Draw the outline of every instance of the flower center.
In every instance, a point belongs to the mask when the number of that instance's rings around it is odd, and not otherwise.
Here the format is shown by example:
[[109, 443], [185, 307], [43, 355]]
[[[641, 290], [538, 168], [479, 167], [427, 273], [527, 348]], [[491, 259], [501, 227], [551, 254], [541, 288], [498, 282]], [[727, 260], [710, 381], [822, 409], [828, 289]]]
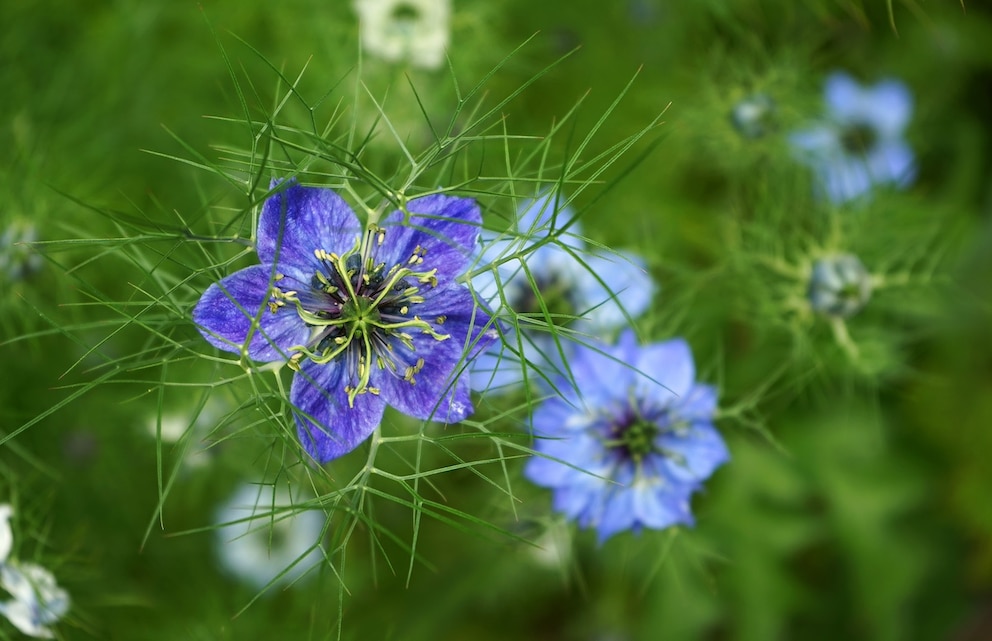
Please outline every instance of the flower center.
[[541, 319], [545, 318], [542, 303], [547, 310], [551, 321], [557, 325], [563, 325], [576, 314], [576, 306], [573, 302], [571, 294], [571, 283], [565, 278], [558, 274], [547, 276], [539, 276], [535, 275], [533, 284], [528, 280], [524, 279], [519, 285], [514, 307], [520, 314], [529, 314]]
[[420, 14], [417, 8], [411, 4], [407, 3], [399, 3], [393, 10], [391, 16], [392, 20], [398, 23], [412, 23], [418, 20], [420, 16]]
[[352, 407], [356, 395], [364, 393], [380, 394], [379, 388], [370, 385], [373, 369], [386, 371], [414, 385], [416, 376], [424, 366], [424, 359], [416, 357], [413, 332], [427, 334], [439, 342], [450, 337], [434, 328], [444, 323], [443, 315], [433, 319], [433, 325], [410, 310], [425, 301], [420, 289], [437, 287], [436, 269], [416, 271], [417, 266], [422, 265], [427, 251], [418, 245], [403, 264], [386, 265], [378, 260], [378, 251], [385, 241], [387, 231], [372, 224], [369, 229], [346, 254], [340, 255], [320, 249], [314, 251], [318, 266], [311, 279], [309, 291], [286, 291], [274, 286], [269, 306], [274, 314], [288, 302], [294, 304], [298, 315], [312, 331], [308, 343], [290, 348], [294, 352], [289, 362], [290, 367], [298, 370], [304, 357], [320, 365], [341, 360], [347, 372], [345, 389]]
[[843, 148], [847, 153], [862, 155], [868, 153], [874, 148], [877, 138], [875, 129], [864, 123], [852, 123], [846, 127], [841, 131], [840, 141]]
[[610, 428], [610, 437], [606, 442], [606, 446], [617, 451], [626, 459], [639, 463], [648, 455], [659, 451], [654, 441], [661, 431], [660, 425], [641, 418], [634, 418], [632, 421], [621, 423]]

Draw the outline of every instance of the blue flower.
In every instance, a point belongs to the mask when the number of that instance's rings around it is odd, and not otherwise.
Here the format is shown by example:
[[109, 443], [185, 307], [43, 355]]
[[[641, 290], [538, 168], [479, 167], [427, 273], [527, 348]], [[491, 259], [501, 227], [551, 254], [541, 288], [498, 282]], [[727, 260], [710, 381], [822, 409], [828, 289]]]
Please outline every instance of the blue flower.
[[791, 135], [790, 142], [800, 153], [802, 159], [814, 169], [828, 198], [836, 204], [851, 200], [869, 192], [873, 185], [891, 183], [901, 187], [907, 186], [915, 177], [914, 154], [902, 137], [912, 111], [912, 97], [904, 84], [895, 80], [884, 80], [870, 88], [862, 88], [848, 74], [834, 73], [826, 80], [825, 95], [828, 111], [827, 122]]
[[660, 529], [679, 524], [693, 524], [689, 498], [717, 467], [729, 459], [729, 452], [712, 422], [716, 406], [716, 391], [712, 386], [696, 383], [693, 359], [689, 346], [681, 339], [639, 346], [632, 331], [622, 333], [616, 346], [584, 347], [575, 350], [569, 365], [576, 385], [570, 388], [565, 380], [559, 381], [563, 394], [540, 403], [533, 416], [536, 455], [525, 466], [525, 476], [536, 484], [553, 490], [553, 508], [584, 528], [596, 528], [600, 542], [623, 530]]
[[[545, 308], [551, 320], [573, 332], [604, 338], [647, 309], [654, 295], [655, 287], [641, 258], [626, 252], [609, 253], [587, 250], [579, 225], [574, 222], [564, 232], [561, 228], [575, 216], [569, 207], [559, 207], [555, 195], [548, 194], [526, 203], [520, 212], [515, 231], [500, 235], [483, 231], [483, 250], [477, 262], [481, 265], [496, 263], [496, 267], [473, 276], [472, 284], [481, 299], [488, 301], [492, 309], [504, 309], [515, 315], [520, 333], [511, 328], [504, 329], [502, 341], [472, 361], [472, 388], [480, 390], [513, 386], [522, 383], [524, 366], [536, 367], [541, 373], [529, 375], [533, 379], [552, 375], [561, 369], [560, 350], [570, 350], [570, 341], [557, 342], [546, 324]], [[556, 234], [556, 241], [546, 238]]]
[[404, 211], [394, 211], [382, 221], [363, 227], [343, 199], [330, 189], [300, 187], [294, 182], [283, 186], [265, 202], [258, 224], [256, 250], [261, 263], [231, 274], [208, 288], [193, 310], [193, 318], [204, 337], [215, 347], [264, 362], [287, 361], [295, 371], [290, 394], [301, 443], [313, 458], [322, 463], [351, 451], [375, 430], [387, 404], [414, 418], [458, 422], [473, 412], [467, 379], [459, 376], [473, 350], [484, 349], [496, 336], [492, 330], [484, 332], [490, 316], [476, 304], [469, 289], [457, 281], [466, 269], [477, 243], [482, 218], [475, 200], [439, 195], [411, 199]]

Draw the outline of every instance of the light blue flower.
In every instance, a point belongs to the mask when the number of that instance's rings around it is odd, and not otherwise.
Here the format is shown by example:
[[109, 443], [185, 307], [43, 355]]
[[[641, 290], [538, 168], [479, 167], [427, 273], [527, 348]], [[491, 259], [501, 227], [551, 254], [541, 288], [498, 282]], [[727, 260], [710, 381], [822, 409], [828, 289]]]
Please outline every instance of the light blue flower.
[[553, 490], [553, 508], [584, 528], [596, 528], [600, 542], [623, 530], [660, 529], [679, 524], [693, 524], [689, 498], [718, 467], [729, 459], [729, 452], [712, 422], [716, 407], [716, 389], [695, 381], [695, 368], [689, 345], [680, 339], [640, 346], [631, 330], [622, 333], [616, 346], [578, 347], [571, 356], [570, 367], [575, 380], [574, 388], [564, 379], [557, 382], [563, 394], [540, 403], [533, 415], [536, 455], [525, 466], [525, 476], [536, 484]]
[[491, 390], [518, 385], [524, 380], [524, 367], [537, 368], [527, 374], [531, 381], [551, 376], [563, 366], [561, 356], [572, 348], [567, 333], [557, 332], [558, 341], [547, 324], [546, 310], [554, 325], [588, 336], [605, 339], [649, 308], [656, 289], [641, 258], [628, 252], [610, 252], [588, 249], [577, 222], [571, 222], [575, 214], [569, 207], [561, 206], [555, 194], [547, 194], [528, 202], [522, 207], [514, 230], [501, 235], [485, 231], [480, 238], [483, 247], [478, 265], [496, 264], [495, 268], [481, 272], [473, 278], [472, 285], [481, 299], [488, 302], [492, 310], [514, 315], [521, 332], [504, 323], [503, 341], [476, 357], [471, 364], [471, 386], [478, 390]]
[[473, 413], [467, 376], [462, 376], [468, 346], [480, 350], [496, 339], [495, 331], [483, 332], [489, 319], [460, 280], [476, 250], [482, 214], [474, 200], [433, 194], [411, 200], [404, 211], [394, 211], [378, 223], [364, 227], [344, 200], [332, 190], [272, 182], [270, 189], [283, 188], [266, 200], [259, 219], [255, 248], [261, 263], [241, 269], [208, 287], [192, 311], [193, 319], [204, 338], [217, 348], [263, 362], [286, 361], [295, 371], [290, 394], [300, 441], [308, 453], [321, 464], [353, 450], [377, 428], [387, 404], [418, 419], [458, 422]]
[[914, 154], [902, 137], [912, 112], [912, 98], [904, 83], [890, 79], [884, 80], [869, 88], [860, 87], [848, 74], [837, 72], [828, 77], [825, 85], [826, 121], [792, 135], [789, 140], [799, 153], [800, 158], [817, 172], [821, 190], [833, 202], [842, 203], [866, 194], [876, 184], [892, 184], [904, 188], [914, 180], [916, 171]]

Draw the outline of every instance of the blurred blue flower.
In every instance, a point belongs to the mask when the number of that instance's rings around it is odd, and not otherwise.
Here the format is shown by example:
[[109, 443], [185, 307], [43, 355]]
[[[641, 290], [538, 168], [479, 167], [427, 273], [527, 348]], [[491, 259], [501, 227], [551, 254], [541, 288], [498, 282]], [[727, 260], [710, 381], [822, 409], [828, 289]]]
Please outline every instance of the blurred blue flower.
[[688, 500], [718, 466], [729, 460], [729, 452], [712, 422], [716, 407], [716, 391], [712, 386], [696, 383], [694, 363], [689, 346], [681, 339], [639, 346], [631, 329], [621, 333], [617, 346], [581, 347], [573, 353], [570, 365], [575, 387], [563, 379], [558, 384], [565, 393], [542, 402], [533, 413], [536, 455], [525, 466], [525, 476], [536, 484], [553, 490], [553, 508], [584, 528], [596, 528], [601, 543], [616, 532], [694, 523]]
[[628, 252], [607, 252], [587, 249], [579, 224], [573, 221], [566, 231], [563, 226], [575, 217], [570, 207], [559, 207], [555, 195], [547, 194], [523, 204], [514, 231], [499, 235], [485, 230], [482, 234], [483, 249], [477, 262], [481, 265], [496, 264], [495, 268], [480, 272], [471, 283], [481, 299], [487, 301], [493, 310], [506, 309], [517, 319], [516, 326], [524, 330], [518, 333], [513, 327], [504, 327], [503, 341], [475, 358], [471, 365], [472, 387], [478, 390], [516, 386], [524, 380], [524, 365], [540, 370], [536, 377], [551, 376], [561, 369], [561, 354], [571, 350], [571, 341], [561, 340], [567, 335], [547, 327], [544, 308], [556, 326], [602, 339], [628, 324], [628, 318], [637, 317], [649, 307], [656, 289], [642, 259]]
[[378, 427], [387, 404], [415, 418], [457, 422], [473, 413], [467, 379], [459, 376], [466, 362], [465, 346], [481, 349], [497, 337], [494, 331], [483, 333], [490, 316], [477, 306], [469, 289], [455, 279], [463, 274], [476, 247], [482, 217], [474, 200], [435, 194], [411, 200], [404, 211], [394, 211], [381, 223], [364, 229], [343, 199], [330, 189], [301, 187], [293, 182], [265, 201], [259, 221], [256, 248], [261, 264], [247, 267], [208, 287], [193, 310], [193, 318], [203, 336], [214, 346], [262, 362], [287, 361], [295, 371], [290, 394], [300, 439], [308, 454], [322, 463], [352, 451]]
[[856, 256], [846, 254], [823, 257], [815, 261], [812, 267], [808, 291], [809, 302], [813, 310], [824, 315], [840, 318], [850, 317], [862, 309], [870, 299], [872, 291], [872, 276]]
[[828, 77], [825, 87], [825, 97], [827, 105], [827, 122], [790, 135], [790, 142], [800, 154], [801, 159], [813, 168], [818, 175], [822, 190], [831, 201], [839, 203], [854, 199], [869, 192], [873, 185], [891, 183], [901, 187], [909, 185], [915, 177], [914, 154], [902, 137], [912, 111], [912, 97], [904, 84], [895, 80], [885, 80], [869, 88], [863, 88], [848, 75], [838, 72]]

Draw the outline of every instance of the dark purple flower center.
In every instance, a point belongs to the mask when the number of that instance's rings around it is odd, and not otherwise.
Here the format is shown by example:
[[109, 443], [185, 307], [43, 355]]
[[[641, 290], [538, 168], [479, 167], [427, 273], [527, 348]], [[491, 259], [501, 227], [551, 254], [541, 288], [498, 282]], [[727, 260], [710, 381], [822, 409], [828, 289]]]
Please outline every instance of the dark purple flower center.
[[[319, 248], [314, 250], [318, 267], [311, 276], [309, 289], [305, 291], [284, 291], [275, 286], [269, 307], [274, 314], [288, 303], [292, 303], [300, 317], [312, 331], [306, 345], [293, 346], [290, 366], [298, 369], [304, 357], [322, 365], [342, 358], [349, 375], [345, 389], [352, 405], [356, 396], [363, 393], [379, 394], [380, 389], [369, 385], [373, 368], [385, 370], [415, 385], [415, 376], [424, 366], [424, 358], [416, 358], [413, 332], [427, 334], [439, 341], [449, 338], [410, 309], [425, 302], [420, 289], [437, 287], [436, 268], [426, 271], [414, 271], [424, 260], [427, 250], [418, 245], [403, 264], [388, 265], [378, 260], [379, 249], [385, 241], [387, 232], [372, 224], [367, 233], [343, 256]], [[440, 315], [432, 320], [435, 325], [441, 325], [445, 319]]]
[[628, 424], [613, 427], [613, 440], [609, 443], [612, 448], [619, 450], [624, 458], [639, 462], [648, 455], [657, 451], [654, 441], [661, 430], [657, 424], [643, 419], [636, 419]]
[[511, 302], [514, 309], [520, 314], [530, 314], [543, 319], [545, 308], [552, 321], [563, 325], [577, 313], [577, 306], [574, 300], [572, 283], [568, 279], [557, 273], [549, 274], [533, 274], [533, 283], [522, 275], [518, 277], [517, 291]]
[[857, 155], [864, 155], [871, 151], [874, 147], [877, 141], [877, 134], [875, 128], [866, 123], [860, 122], [853, 122], [842, 128], [840, 138], [841, 145], [846, 152]]

